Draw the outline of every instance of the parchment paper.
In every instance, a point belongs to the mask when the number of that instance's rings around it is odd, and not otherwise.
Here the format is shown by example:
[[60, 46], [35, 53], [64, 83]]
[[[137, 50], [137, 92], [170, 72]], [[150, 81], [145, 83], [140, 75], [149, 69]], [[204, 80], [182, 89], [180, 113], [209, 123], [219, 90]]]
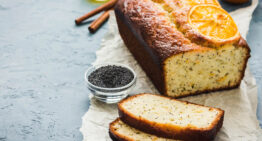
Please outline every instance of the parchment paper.
[[[216, 136], [216, 141], [249, 141], [262, 140], [262, 133], [256, 116], [257, 102], [257, 89], [255, 80], [248, 68], [246, 68], [245, 76], [239, 88], [225, 91], [206, 94], [185, 98], [181, 99], [184, 100], [208, 106], [217, 107], [225, 110], [224, 122], [223, 126]], [[115, 13], [111, 12], [109, 23], [109, 31], [102, 41], [101, 49], [96, 52], [97, 58], [94, 64], [97, 64], [107, 62], [115, 62], [127, 64], [133, 68], [137, 74], [137, 85], [129, 95], [146, 92], [149, 93], [158, 93], [151, 82], [137, 63], [125, 46], [118, 32], [114, 14]], [[118, 117], [117, 108], [116, 104], [106, 104], [95, 100], [90, 94], [90, 108], [82, 118], [82, 126], [80, 130], [82, 132], [84, 141], [110, 141], [108, 133], [108, 124]], [[243, 37], [246, 37], [253, 11], [257, 5], [258, 1], [257, 0], [253, 0], [252, 5], [248, 7], [236, 10], [230, 13], [236, 22]]]

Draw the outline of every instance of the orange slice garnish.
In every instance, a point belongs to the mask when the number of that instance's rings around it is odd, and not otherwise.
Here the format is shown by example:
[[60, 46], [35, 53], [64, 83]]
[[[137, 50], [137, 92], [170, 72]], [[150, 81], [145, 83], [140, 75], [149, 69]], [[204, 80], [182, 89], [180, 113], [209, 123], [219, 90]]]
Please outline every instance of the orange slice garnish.
[[200, 4], [211, 4], [215, 5], [220, 6], [220, 5], [217, 0], [186, 0], [186, 1], [189, 5], [194, 6]]
[[192, 26], [193, 30], [200, 34], [202, 36], [206, 39], [214, 43], [225, 43], [238, 40], [240, 36], [237, 26], [232, 18], [226, 11], [219, 7], [214, 5], [206, 4], [200, 4], [202, 5], [197, 5], [191, 8], [188, 15], [188, 21], [191, 26]]

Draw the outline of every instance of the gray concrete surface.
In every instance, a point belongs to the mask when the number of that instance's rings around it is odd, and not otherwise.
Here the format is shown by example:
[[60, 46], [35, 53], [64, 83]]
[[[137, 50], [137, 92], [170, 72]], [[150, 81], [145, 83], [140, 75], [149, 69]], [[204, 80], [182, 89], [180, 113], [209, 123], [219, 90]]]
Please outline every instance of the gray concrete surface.
[[[88, 109], [89, 105], [88, 92], [84, 84], [83, 76], [84, 72], [95, 59], [95, 52], [99, 47], [101, 39], [107, 30], [107, 23], [95, 34], [89, 34], [87, 25], [78, 27], [75, 26], [73, 20], [77, 17], [98, 6], [87, 1], [83, 0], [0, 0], [0, 141], [73, 141], [77, 141], [82, 140], [82, 136], [79, 130], [81, 123], [81, 118]], [[251, 70], [256, 77], [259, 88], [259, 99], [261, 102], [262, 69], [260, 60], [262, 56], [262, 5], [261, 1], [259, 6], [255, 12], [248, 37], [248, 42], [252, 49], [252, 57], [250, 61]], [[226, 4], [221, 4], [229, 11], [248, 5], [234, 6]], [[261, 119], [261, 111], [259, 110], [258, 115]]]

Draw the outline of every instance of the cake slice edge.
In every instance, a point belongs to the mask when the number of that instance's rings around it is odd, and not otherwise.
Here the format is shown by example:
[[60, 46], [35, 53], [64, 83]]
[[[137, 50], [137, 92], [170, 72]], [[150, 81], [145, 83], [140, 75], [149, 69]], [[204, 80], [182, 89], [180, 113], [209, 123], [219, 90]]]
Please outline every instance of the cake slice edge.
[[[159, 137], [155, 135], [148, 134], [132, 127], [131, 127], [119, 119], [121, 118], [118, 118], [109, 124], [109, 134], [110, 138], [114, 141], [127, 141], [142, 140], [146, 140], [163, 141], [179, 141], [177, 140], [170, 139]], [[119, 128], [124, 128], [122, 132], [121, 129]], [[123, 133], [123, 131], [125, 131], [127, 132]], [[133, 138], [132, 136], [133, 134]], [[127, 133], [128, 132], [130, 133]]]

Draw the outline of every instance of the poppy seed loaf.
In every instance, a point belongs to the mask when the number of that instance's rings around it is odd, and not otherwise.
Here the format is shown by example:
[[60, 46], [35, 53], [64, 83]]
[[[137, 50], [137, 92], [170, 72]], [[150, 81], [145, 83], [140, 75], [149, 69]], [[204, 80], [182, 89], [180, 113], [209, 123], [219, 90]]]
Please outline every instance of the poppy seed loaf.
[[[115, 12], [120, 34], [127, 47], [151, 80], [160, 93], [169, 96], [176, 97], [183, 97], [185, 96], [220, 90], [230, 89], [238, 87], [244, 75], [247, 61], [250, 56], [250, 50], [246, 42], [237, 32], [235, 39], [224, 42], [215, 42], [196, 32], [190, 26], [187, 21], [187, 16], [192, 6], [191, 3], [185, 2], [189, 0], [175, 0], [171, 1], [167, 0], [119, 0], [115, 8]], [[218, 7], [219, 3], [215, 3]]]
[[118, 105], [120, 119], [125, 123], [132, 127], [147, 133], [155, 135], [166, 138], [183, 140], [206, 141], [214, 139], [215, 136], [221, 127], [223, 123], [224, 111], [220, 109], [199, 105], [177, 100], [170, 98], [158, 95], [148, 94], [141, 94], [133, 96], [121, 101]]

